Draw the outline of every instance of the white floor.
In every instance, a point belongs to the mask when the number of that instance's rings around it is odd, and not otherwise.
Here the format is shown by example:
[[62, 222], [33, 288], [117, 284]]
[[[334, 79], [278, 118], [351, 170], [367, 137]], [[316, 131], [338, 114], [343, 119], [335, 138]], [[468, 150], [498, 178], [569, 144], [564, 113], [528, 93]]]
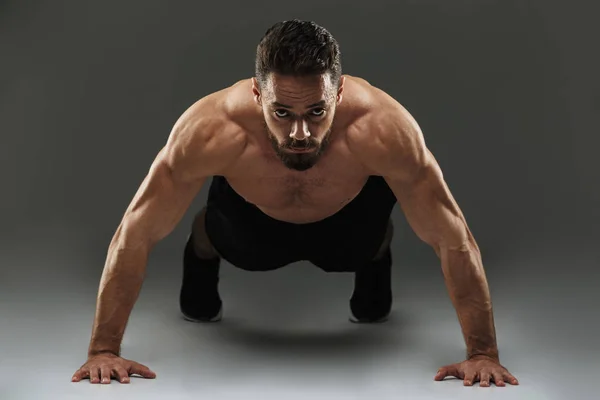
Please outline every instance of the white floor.
[[[24, 259], [3, 260], [7, 266], [0, 296], [0, 400], [90, 399], [228, 399], [472, 399], [548, 399], [591, 400], [599, 397], [595, 393], [599, 358], [594, 343], [598, 336], [598, 315], [587, 302], [594, 285], [582, 281], [578, 291], [569, 280], [544, 283], [534, 274], [509, 275], [492, 281], [502, 363], [522, 382], [518, 387], [495, 388], [464, 387], [459, 379], [436, 382], [432, 378], [441, 365], [462, 361], [465, 347], [437, 265], [409, 275], [407, 266], [395, 266], [395, 306], [391, 320], [381, 325], [358, 325], [348, 322], [348, 300], [352, 287], [351, 275], [325, 274], [309, 265], [299, 264], [275, 272], [249, 273], [223, 265], [221, 292], [225, 304], [224, 321], [214, 324], [195, 324], [183, 320], [179, 314], [177, 300], [181, 267], [154, 260], [142, 293], [129, 324], [122, 355], [147, 365], [157, 373], [156, 380], [133, 379], [131, 384], [89, 385], [89, 381], [70, 383], [70, 376], [84, 362], [94, 307], [97, 270], [78, 275], [73, 265], [62, 270], [34, 268]], [[521, 268], [536, 261], [523, 260]]]

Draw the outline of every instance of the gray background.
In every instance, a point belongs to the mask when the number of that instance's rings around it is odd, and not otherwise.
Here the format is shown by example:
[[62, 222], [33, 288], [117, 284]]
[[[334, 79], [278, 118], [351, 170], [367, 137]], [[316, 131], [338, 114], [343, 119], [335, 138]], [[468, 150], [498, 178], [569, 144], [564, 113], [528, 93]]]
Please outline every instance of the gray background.
[[[600, 170], [597, 159], [600, 94], [597, 15], [600, 7], [592, 2], [459, 0], [385, 1], [223, 2], [111, 1], [18, 1], [0, 0], [0, 167], [2, 171], [0, 270], [0, 399], [83, 398], [262, 398], [398, 398], [410, 391], [410, 398], [456, 398], [490, 396], [501, 398], [590, 398], [597, 373], [599, 317], [594, 304], [598, 299]], [[181, 251], [193, 215], [205, 200], [206, 187], [177, 228], [153, 252], [144, 289], [130, 321], [124, 344], [124, 356], [146, 364], [159, 375], [155, 381], [134, 380], [131, 385], [90, 386], [87, 381], [71, 385], [70, 376], [85, 360], [97, 290], [108, 243], [124, 211], [178, 116], [198, 98], [252, 75], [255, 46], [266, 29], [276, 21], [293, 18], [310, 19], [328, 28], [341, 44], [344, 73], [363, 77], [392, 95], [416, 117], [481, 248], [493, 296], [502, 363], [522, 381], [518, 388], [462, 388], [460, 381], [432, 382], [438, 367], [463, 360], [464, 345], [435, 254], [408, 228], [398, 207], [395, 211], [394, 280], [396, 300], [392, 322], [376, 327], [357, 327], [346, 323], [347, 301], [352, 288], [350, 275], [327, 275], [303, 263], [270, 273], [246, 273], [224, 264], [221, 291], [227, 309], [220, 325], [194, 325], [180, 320], [177, 301], [181, 268]]]

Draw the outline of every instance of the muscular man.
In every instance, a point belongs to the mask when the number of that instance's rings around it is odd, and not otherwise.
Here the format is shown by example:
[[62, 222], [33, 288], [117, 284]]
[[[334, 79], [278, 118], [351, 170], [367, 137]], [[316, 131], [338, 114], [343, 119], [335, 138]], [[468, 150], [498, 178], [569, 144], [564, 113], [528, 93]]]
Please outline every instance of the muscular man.
[[342, 74], [338, 43], [327, 30], [311, 22], [292, 20], [278, 23], [268, 30], [257, 47], [255, 76], [202, 98], [182, 114], [125, 213], [111, 242], [99, 290], [94, 325], [86, 363], [73, 375], [73, 381], [89, 378], [92, 383], [109, 383], [113, 377], [126, 384], [133, 373], [150, 379], [156, 375], [144, 365], [120, 357], [120, 347], [126, 324], [139, 293], [151, 249], [174, 229], [203, 185], [212, 178], [206, 206], [197, 214], [184, 250], [180, 308], [186, 319], [194, 321], [218, 321], [222, 316], [222, 302], [218, 292], [219, 266], [223, 258], [235, 266], [250, 271], [269, 271], [304, 259], [327, 272], [353, 272], [355, 285], [349, 304], [352, 322], [384, 322], [392, 307], [390, 242], [392, 237], [391, 212], [397, 201], [417, 236], [432, 247], [441, 261], [445, 281], [463, 331], [467, 349], [466, 361], [442, 367], [434, 378], [439, 381], [450, 375], [464, 380], [466, 386], [480, 380], [480, 386], [517, 384], [517, 380], [499, 363], [491, 300], [478, 246], [455, 200], [452, 196], [414, 118], [395, 100], [363, 79]]

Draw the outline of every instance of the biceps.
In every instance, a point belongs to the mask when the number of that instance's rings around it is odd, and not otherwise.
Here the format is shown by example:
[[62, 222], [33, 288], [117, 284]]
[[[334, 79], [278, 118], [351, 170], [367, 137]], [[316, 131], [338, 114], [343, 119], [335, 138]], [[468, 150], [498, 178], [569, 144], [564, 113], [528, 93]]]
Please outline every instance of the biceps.
[[191, 182], [183, 182], [174, 178], [169, 167], [159, 159], [152, 167], [140, 186], [128, 207], [123, 218], [119, 231], [121, 232], [119, 239], [120, 245], [128, 248], [144, 246], [149, 248], [168, 235], [180, 221], [203, 184], [204, 180]]
[[468, 229], [463, 215], [443, 178], [441, 171], [437, 165], [427, 167], [420, 178], [413, 183], [400, 185], [391, 185], [409, 224], [419, 238], [437, 249], [442, 248], [459, 249], [464, 246], [468, 238]]

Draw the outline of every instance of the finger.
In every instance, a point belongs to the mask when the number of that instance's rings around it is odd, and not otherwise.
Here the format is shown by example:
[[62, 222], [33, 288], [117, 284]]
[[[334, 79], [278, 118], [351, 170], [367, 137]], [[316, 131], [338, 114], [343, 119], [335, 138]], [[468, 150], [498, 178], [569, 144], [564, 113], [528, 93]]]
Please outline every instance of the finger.
[[446, 377], [455, 377], [461, 379], [462, 379], [462, 374], [455, 363], [441, 368], [438, 372], [435, 377], [436, 380], [442, 380]]
[[443, 380], [443, 379], [449, 375], [448, 373], [448, 369], [447, 367], [443, 367], [439, 369], [437, 373], [434, 377], [434, 380], [439, 381]]
[[469, 371], [464, 374], [464, 386], [473, 386], [474, 383], [476, 378], [476, 372], [470, 371]]
[[111, 380], [111, 368], [108, 366], [105, 365], [101, 367], [101, 383], [104, 384], [110, 384]]
[[72, 382], [79, 382], [83, 379], [89, 377], [89, 370], [86, 368], [81, 368], [75, 372], [72, 378]]
[[89, 369], [90, 383], [95, 384], [96, 384], [100, 383], [99, 372], [98, 368], [94, 366], [93, 367], [89, 367]]
[[113, 375], [114, 376], [122, 383], [128, 383], [131, 381], [127, 372], [124, 367], [118, 366], [117, 366], [112, 369]]
[[511, 374], [509, 372], [505, 372], [504, 375], [504, 377], [505, 381], [513, 385], [518, 385], [519, 383], [517, 379]]
[[157, 375], [147, 367], [141, 364], [133, 362], [129, 368], [129, 373], [130, 375], [135, 374], [142, 376], [143, 378], [150, 379], [154, 379]]
[[482, 370], [480, 374], [480, 387], [489, 387], [490, 385], [490, 374], [488, 371], [484, 370]]
[[498, 372], [493, 372], [493, 377], [495, 385], [499, 387], [504, 387], [505, 385], [505, 383], [502, 374]]

